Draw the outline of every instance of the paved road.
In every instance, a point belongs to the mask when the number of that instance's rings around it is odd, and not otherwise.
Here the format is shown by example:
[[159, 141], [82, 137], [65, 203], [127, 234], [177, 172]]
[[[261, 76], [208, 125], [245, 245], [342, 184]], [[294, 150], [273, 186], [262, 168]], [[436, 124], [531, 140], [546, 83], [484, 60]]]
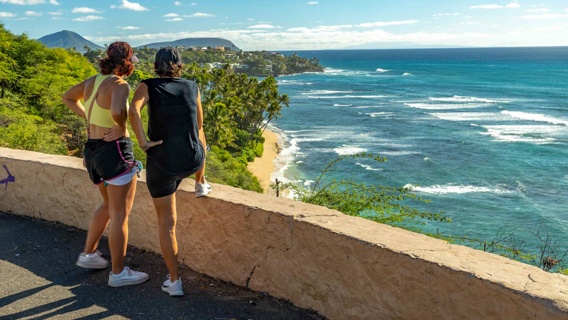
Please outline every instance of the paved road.
[[[217, 320], [264, 319], [308, 320], [325, 318], [314, 312], [300, 309], [287, 302], [200, 274], [186, 267], [182, 267], [181, 272], [186, 296], [175, 299], [160, 290], [166, 270], [161, 256], [131, 247], [128, 249], [127, 266], [149, 273], [150, 280], [141, 285], [116, 288], [107, 287], [109, 269], [101, 271], [91, 271], [74, 266], [77, 256], [82, 249], [86, 231], [56, 223], [0, 212], [0, 319], [205, 319]], [[109, 251], [106, 238], [101, 241], [101, 250], [108, 259]]]

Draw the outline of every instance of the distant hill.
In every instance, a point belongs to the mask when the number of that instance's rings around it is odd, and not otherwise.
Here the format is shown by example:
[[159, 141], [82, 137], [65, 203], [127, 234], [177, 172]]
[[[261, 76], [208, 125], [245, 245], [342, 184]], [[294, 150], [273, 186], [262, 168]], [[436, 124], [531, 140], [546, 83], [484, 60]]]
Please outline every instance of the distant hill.
[[78, 51], [84, 53], [86, 50], [83, 48], [86, 46], [93, 50], [100, 49], [104, 50], [105, 48], [94, 43], [84, 38], [78, 34], [71, 31], [64, 30], [47, 36], [37, 39], [45, 45], [50, 48], [57, 47], [69, 49], [70, 48], [74, 48]]
[[210, 47], [212, 48], [220, 46], [224, 47], [228, 47], [232, 50], [239, 51], [240, 49], [234, 45], [231, 41], [225, 39], [219, 38], [187, 38], [173, 41], [152, 43], [136, 47], [141, 48], [145, 47], [157, 49], [166, 46], [183, 47], [187, 48], [192, 47]]
[[[100, 49], [105, 51], [106, 48], [89, 41], [78, 34], [71, 31], [64, 30], [59, 32], [48, 35], [37, 39], [49, 48], [57, 47], [69, 49], [70, 48], [74, 48], [83, 54], [85, 51], [84, 47], [86, 46], [93, 50]], [[231, 48], [231, 50], [239, 51], [240, 49], [234, 45], [231, 41], [220, 38], [186, 38], [173, 41], [152, 43], [139, 46], [135, 48], [141, 48], [145, 47], [157, 49], [166, 46], [183, 47], [187, 48], [192, 47], [209, 47], [213, 48], [219, 46]]]

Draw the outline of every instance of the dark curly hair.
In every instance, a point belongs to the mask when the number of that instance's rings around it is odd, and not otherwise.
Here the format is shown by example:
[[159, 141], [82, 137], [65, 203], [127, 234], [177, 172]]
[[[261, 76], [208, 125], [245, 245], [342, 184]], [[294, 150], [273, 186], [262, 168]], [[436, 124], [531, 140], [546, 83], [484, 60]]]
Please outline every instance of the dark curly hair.
[[114, 42], [108, 46], [106, 53], [107, 57], [101, 59], [99, 63], [101, 74], [107, 75], [113, 73], [114, 68], [118, 68], [116, 74], [119, 76], [127, 76], [131, 75], [134, 69], [134, 66], [130, 59], [134, 55], [133, 48], [126, 42]]
[[155, 62], [155, 71], [159, 76], [174, 77], [180, 77], [182, 72], [182, 65], [180, 64], [175, 64], [168, 60], [168, 61]]
[[183, 67], [181, 53], [176, 48], [172, 47], [164, 47], [159, 49], [156, 55], [154, 66], [155, 71], [159, 76], [174, 77], [180, 77], [182, 72]]

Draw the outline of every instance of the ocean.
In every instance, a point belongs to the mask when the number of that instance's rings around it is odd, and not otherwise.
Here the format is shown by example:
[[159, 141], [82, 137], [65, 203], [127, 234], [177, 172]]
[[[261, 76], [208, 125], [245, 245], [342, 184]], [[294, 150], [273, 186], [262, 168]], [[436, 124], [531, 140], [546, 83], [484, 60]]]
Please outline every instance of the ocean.
[[531, 48], [491, 48], [295, 51], [299, 56], [318, 59], [326, 72], [300, 74], [278, 77], [279, 92], [290, 96], [290, 106], [282, 110], [280, 117], [272, 122], [272, 129], [283, 136], [284, 146], [276, 161], [278, 171], [271, 177], [309, 187], [328, 163], [341, 155], [365, 152], [387, 157], [386, 163], [355, 159], [344, 162], [334, 176], [338, 179], [351, 179], [369, 184], [395, 187], [414, 186], [414, 192], [432, 202], [416, 206], [427, 211], [442, 211], [452, 219], [451, 223], [427, 222], [416, 226], [423, 231], [470, 237], [488, 241], [499, 239], [505, 234], [513, 234], [516, 241], [524, 242], [529, 253], [539, 253], [539, 237], [547, 237], [565, 248], [568, 242], [568, 47], [535, 47]]

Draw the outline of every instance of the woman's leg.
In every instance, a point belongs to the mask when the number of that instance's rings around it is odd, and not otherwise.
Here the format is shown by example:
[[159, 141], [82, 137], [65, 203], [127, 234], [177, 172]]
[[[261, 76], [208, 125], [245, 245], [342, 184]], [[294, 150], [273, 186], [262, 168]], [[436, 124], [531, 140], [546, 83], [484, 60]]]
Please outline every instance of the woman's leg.
[[101, 194], [103, 198], [103, 202], [99, 208], [95, 211], [89, 225], [87, 236], [83, 252], [89, 254], [93, 253], [98, 247], [99, 241], [107, 226], [109, 221], [109, 200], [107, 190], [103, 183], [98, 185]]
[[112, 262], [112, 272], [115, 274], [119, 274], [124, 268], [124, 262], [128, 241], [128, 216], [131, 210], [133, 204], [136, 188], [136, 176], [134, 176], [132, 180], [125, 185], [119, 186], [110, 185], [107, 187], [108, 191], [110, 224], [108, 238]]
[[[197, 183], [205, 184], [206, 183], [205, 178], [205, 159], [204, 162], [201, 168], [197, 171], [195, 175], [196, 179], [195, 179]], [[203, 146], [205, 154], [207, 149], [206, 145], [206, 141], [203, 129], [199, 130], [199, 138]]]
[[159, 227], [159, 237], [161, 249], [166, 265], [170, 275], [170, 281], [173, 282], [179, 278], [178, 267], [178, 249], [176, 235], [176, 227], [177, 217], [175, 192], [171, 195], [158, 198], [152, 198], [156, 209]]

